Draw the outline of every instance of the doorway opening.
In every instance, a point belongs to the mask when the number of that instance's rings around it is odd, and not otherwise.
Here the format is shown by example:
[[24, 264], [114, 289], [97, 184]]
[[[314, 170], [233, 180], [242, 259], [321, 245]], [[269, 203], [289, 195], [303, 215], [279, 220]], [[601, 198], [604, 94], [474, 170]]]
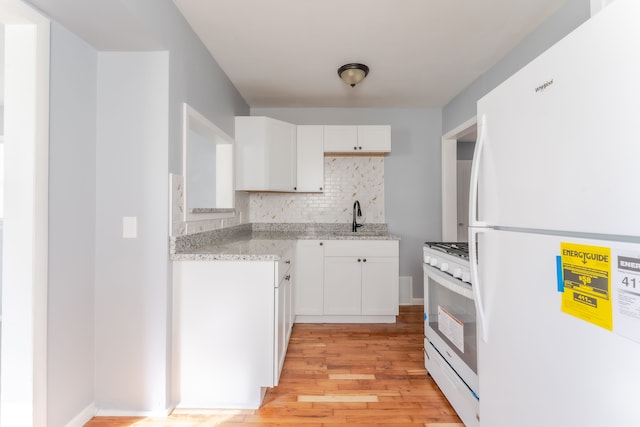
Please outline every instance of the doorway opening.
[[468, 221], [468, 210], [469, 186], [471, 166], [477, 133], [477, 118], [473, 117], [455, 128], [442, 137], [442, 240], [446, 242], [467, 241]]
[[47, 331], [48, 219], [48, 151], [49, 127], [49, 21], [29, 5], [19, 0], [6, 0], [0, 7], [0, 21], [4, 26], [4, 90], [3, 94], [4, 182], [2, 253], [1, 323], [0, 384], [0, 425], [46, 425]]

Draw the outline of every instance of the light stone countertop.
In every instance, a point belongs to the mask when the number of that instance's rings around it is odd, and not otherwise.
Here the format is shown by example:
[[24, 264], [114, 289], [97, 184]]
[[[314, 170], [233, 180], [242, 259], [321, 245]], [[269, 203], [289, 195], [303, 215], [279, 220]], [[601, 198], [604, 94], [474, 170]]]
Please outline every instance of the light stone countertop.
[[170, 259], [174, 261], [278, 261], [292, 246], [296, 240], [400, 240], [400, 236], [390, 235], [387, 230], [386, 224], [368, 224], [355, 233], [350, 231], [350, 223], [347, 228], [342, 224], [245, 224], [240, 226], [189, 235], [170, 238]]

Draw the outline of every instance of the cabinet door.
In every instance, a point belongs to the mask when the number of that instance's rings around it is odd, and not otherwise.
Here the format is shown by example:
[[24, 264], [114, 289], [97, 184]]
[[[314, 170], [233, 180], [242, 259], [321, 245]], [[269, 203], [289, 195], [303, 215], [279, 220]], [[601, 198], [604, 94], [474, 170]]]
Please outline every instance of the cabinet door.
[[324, 126], [324, 152], [340, 153], [341, 152], [351, 152], [358, 151], [358, 131], [357, 126]]
[[324, 185], [324, 126], [297, 126], [297, 178], [296, 191], [301, 192], [322, 192]]
[[241, 116], [235, 118], [236, 162], [236, 189], [248, 191], [280, 191], [293, 192], [296, 185], [297, 142], [296, 137], [296, 125], [265, 117], [253, 116]]
[[375, 126], [358, 126], [358, 132], [357, 136], [358, 140], [358, 151], [367, 152], [373, 152], [386, 153], [391, 151], [391, 133], [390, 126], [386, 125], [377, 125]]
[[288, 123], [275, 120], [269, 120], [269, 134], [267, 154], [268, 160], [267, 174], [268, 190], [275, 191], [295, 191], [297, 174], [296, 164], [297, 160], [297, 155], [296, 126]]
[[362, 264], [362, 315], [398, 315], [399, 306], [398, 283], [399, 281], [399, 266], [397, 257], [364, 257]]
[[324, 292], [324, 315], [357, 315], [361, 314], [361, 258], [355, 257], [325, 257]]
[[267, 184], [266, 179], [267, 173], [266, 169], [267, 165], [265, 160], [267, 148], [266, 138], [267, 132], [267, 125], [266, 118], [260, 117], [239, 116], [235, 118], [236, 164], [236, 190], [265, 190]]
[[323, 302], [324, 274], [324, 249], [323, 242], [312, 240], [299, 240], [297, 243], [297, 250], [295, 267], [296, 271], [295, 284], [296, 288], [294, 293], [295, 297], [295, 313], [298, 315], [323, 315]]
[[275, 316], [274, 359], [274, 376], [273, 381], [274, 385], [278, 384], [281, 371], [283, 365], [286, 352], [287, 342], [287, 315], [286, 311], [287, 307], [287, 298], [289, 294], [288, 285], [288, 281], [283, 279], [279, 285], [275, 290]]

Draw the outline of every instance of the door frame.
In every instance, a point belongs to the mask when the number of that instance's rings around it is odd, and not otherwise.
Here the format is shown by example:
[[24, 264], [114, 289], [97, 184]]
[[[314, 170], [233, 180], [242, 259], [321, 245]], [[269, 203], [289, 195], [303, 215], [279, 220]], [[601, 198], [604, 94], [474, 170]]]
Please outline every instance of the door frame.
[[5, 192], [3, 246], [2, 297], [2, 347], [0, 361], [0, 425], [47, 425], [47, 296], [48, 274], [48, 174], [50, 21], [30, 6], [19, 0], [4, 0], [0, 6], [0, 20], [5, 26], [5, 108], [4, 112], [5, 154]]
[[442, 157], [441, 161], [442, 175], [442, 240], [453, 242], [457, 241], [457, 170], [457, 140], [463, 136], [467, 135], [477, 127], [477, 118], [475, 115], [442, 136], [441, 149]]

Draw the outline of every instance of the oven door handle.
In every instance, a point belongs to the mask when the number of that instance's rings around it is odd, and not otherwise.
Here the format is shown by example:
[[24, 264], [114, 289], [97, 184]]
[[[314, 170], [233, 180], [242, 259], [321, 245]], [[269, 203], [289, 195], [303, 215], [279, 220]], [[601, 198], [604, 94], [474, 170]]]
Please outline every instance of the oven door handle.
[[484, 342], [487, 342], [488, 338], [488, 325], [486, 321], [485, 308], [482, 295], [482, 285], [479, 279], [477, 249], [477, 238], [478, 234], [488, 232], [488, 229], [480, 228], [475, 228], [469, 227], [469, 252], [471, 276], [472, 288], [474, 296], [474, 300], [476, 305], [477, 318], [479, 325], [478, 327], [480, 335]]
[[437, 281], [439, 285], [449, 290], [454, 293], [470, 299], [474, 299], [474, 294], [472, 288], [472, 286], [460, 280], [440, 271], [440, 270], [427, 264], [423, 264], [423, 268], [428, 277]]

